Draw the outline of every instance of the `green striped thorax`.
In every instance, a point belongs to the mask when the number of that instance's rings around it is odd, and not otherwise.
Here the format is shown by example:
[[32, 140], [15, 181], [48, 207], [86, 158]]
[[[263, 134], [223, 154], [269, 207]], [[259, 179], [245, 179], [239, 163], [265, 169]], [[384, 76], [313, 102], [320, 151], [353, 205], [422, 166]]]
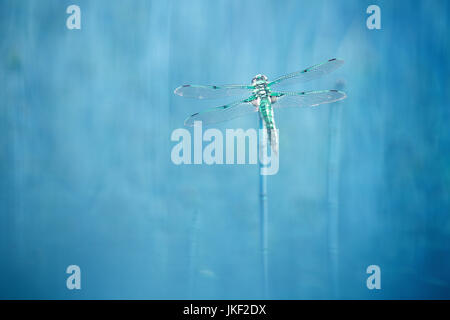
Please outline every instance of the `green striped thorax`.
[[275, 103], [277, 98], [278, 97], [272, 96], [271, 95], [271, 90], [269, 85], [268, 78], [264, 75], [258, 74], [253, 78], [251, 83], [255, 88], [254, 90], [253, 88], [253, 93], [257, 98], [252, 102], [255, 106], [259, 107], [262, 98], [270, 98], [270, 103]]
[[273, 111], [272, 104], [276, 102], [277, 98], [276, 96], [272, 96], [271, 91], [269, 84], [268, 79], [265, 75], [257, 74], [252, 80], [252, 84], [255, 89], [253, 89], [253, 95], [257, 97], [251, 103], [256, 107], [257, 107], [263, 120], [264, 120], [265, 124], [268, 129], [275, 129], [274, 116]]

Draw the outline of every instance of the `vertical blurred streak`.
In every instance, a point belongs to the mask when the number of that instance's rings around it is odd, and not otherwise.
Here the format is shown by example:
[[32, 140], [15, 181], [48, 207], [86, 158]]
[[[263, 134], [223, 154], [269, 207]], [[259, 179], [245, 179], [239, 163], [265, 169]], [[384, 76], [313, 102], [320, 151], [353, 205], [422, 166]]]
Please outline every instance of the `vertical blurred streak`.
[[[30, 43], [34, 44], [36, 31], [31, 28], [38, 20], [34, 17], [40, 13], [35, 13], [35, 3], [16, 3], [14, 10], [15, 14], [11, 17], [11, 25], [16, 29], [7, 33], [10, 37], [10, 43], [16, 47], [18, 59], [20, 59], [22, 66], [12, 78], [12, 98], [14, 102], [12, 115], [13, 121], [13, 154], [14, 172], [13, 176], [14, 186], [13, 229], [15, 250], [14, 254], [19, 271], [23, 264], [27, 262], [28, 258], [27, 251], [27, 231], [34, 222], [30, 216], [27, 217], [26, 209], [24, 204], [27, 195], [22, 192], [27, 189], [27, 172], [31, 163], [29, 148], [30, 129], [32, 125], [30, 115], [30, 93], [27, 87], [27, 79], [32, 78], [33, 69], [27, 67], [33, 62], [34, 58], [31, 53], [34, 48], [30, 48]], [[19, 25], [25, 26], [25, 32], [19, 28]], [[29, 286], [35, 284], [30, 281]], [[19, 284], [20, 288], [24, 284]]]
[[188, 278], [189, 284], [189, 295], [188, 299], [195, 299], [194, 295], [196, 292], [196, 275], [197, 273], [196, 262], [198, 255], [198, 244], [199, 222], [199, 214], [198, 210], [194, 210], [193, 217], [192, 226], [190, 239], [189, 258], [188, 262], [189, 266], [189, 280]]
[[[330, 106], [329, 127], [328, 177], [327, 206], [329, 216], [328, 219], [328, 257], [329, 261], [332, 290], [332, 297], [335, 299], [339, 298], [340, 291], [339, 284], [339, 170], [340, 166], [339, 162], [340, 156], [339, 152], [340, 150], [341, 113], [342, 107], [340, 102], [336, 102]], [[344, 82], [338, 81], [334, 89], [343, 90], [345, 86]]]
[[[263, 298], [267, 300], [269, 296], [268, 281], [268, 205], [267, 182], [267, 175], [262, 175], [261, 172], [263, 165], [261, 161], [261, 154], [259, 160], [259, 167], [260, 187], [259, 191], [260, 203], [260, 234], [261, 256], [262, 272], [262, 276]], [[264, 139], [261, 144], [261, 137], [258, 141], [258, 148], [259, 152], [266, 152], [267, 142], [268, 141]], [[263, 119], [259, 117], [259, 129], [260, 134], [264, 127]]]
[[[153, 144], [147, 144], [150, 167], [150, 183], [160, 182], [157, 187], [151, 186], [149, 193], [152, 205], [148, 215], [157, 213], [163, 226], [163, 233], [152, 227], [143, 231], [157, 234], [154, 239], [158, 245], [157, 251], [160, 258], [157, 264], [161, 275], [159, 279], [151, 279], [163, 288], [157, 296], [170, 297], [169, 286], [162, 284], [172, 283], [170, 272], [171, 260], [169, 233], [170, 226], [169, 207], [166, 200], [171, 198], [170, 192], [165, 183], [170, 174], [168, 169], [169, 161], [165, 152], [158, 152], [158, 150], [170, 150], [169, 139], [154, 137], [169, 137], [169, 105], [171, 100], [172, 90], [167, 90], [170, 86], [170, 80], [171, 68], [170, 63], [171, 51], [172, 19], [174, 7], [173, 1], [152, 1], [148, 2], [143, 1], [144, 6], [148, 13], [148, 34], [146, 52], [146, 58], [149, 59], [146, 77], [144, 78], [148, 86], [148, 93], [151, 98], [148, 108], [153, 108], [152, 116], [148, 120], [148, 127], [146, 127], [146, 135]], [[153, 262], [149, 254], [148, 259]]]

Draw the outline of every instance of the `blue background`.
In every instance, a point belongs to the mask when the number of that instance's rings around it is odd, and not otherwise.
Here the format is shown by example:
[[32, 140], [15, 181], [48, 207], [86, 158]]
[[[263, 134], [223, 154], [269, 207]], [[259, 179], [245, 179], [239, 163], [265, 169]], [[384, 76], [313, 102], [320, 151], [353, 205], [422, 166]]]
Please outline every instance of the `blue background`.
[[[298, 86], [298, 90], [342, 88], [349, 96], [344, 102], [313, 108], [279, 110], [275, 115], [280, 131], [280, 169], [277, 175], [268, 177], [269, 205], [269, 297], [276, 299], [357, 299], [450, 298], [450, 189], [449, 28], [449, 1], [108, 1], [0, 1], [0, 298], [101, 299], [107, 298], [164, 299], [262, 299], [259, 234], [258, 173], [257, 165], [174, 165], [170, 159], [172, 130], [183, 127], [185, 116], [225, 101], [194, 101], [175, 96], [172, 89], [182, 84], [249, 83], [254, 74], [263, 73], [271, 78], [337, 57], [347, 61], [341, 69], [318, 81]], [[67, 290], [65, 268], [73, 263], [81, 267], [82, 290]], [[72, 3], [81, 6], [82, 30], [66, 29], [66, 7]], [[366, 268], [373, 263], [381, 268], [381, 290], [366, 289]], [[381, 30], [368, 30], [366, 8], [372, 3], [381, 7]], [[257, 127], [257, 117], [249, 116], [218, 125], [218, 129]]]

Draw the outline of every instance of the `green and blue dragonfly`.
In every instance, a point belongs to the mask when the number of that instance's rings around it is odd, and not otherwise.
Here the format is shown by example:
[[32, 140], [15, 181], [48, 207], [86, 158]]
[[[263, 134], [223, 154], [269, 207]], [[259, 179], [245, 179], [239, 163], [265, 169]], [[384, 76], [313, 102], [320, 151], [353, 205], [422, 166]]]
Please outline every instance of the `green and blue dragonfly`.
[[202, 125], [208, 125], [214, 123], [222, 122], [253, 113], [258, 112], [263, 122], [267, 135], [269, 141], [273, 151], [277, 152], [278, 146], [278, 137], [274, 117], [274, 108], [297, 107], [316, 106], [322, 104], [335, 102], [346, 98], [346, 94], [338, 90], [328, 90], [300, 92], [279, 91], [279, 90], [291, 85], [316, 79], [333, 71], [342, 65], [345, 62], [334, 58], [320, 64], [295, 72], [280, 77], [272, 81], [268, 81], [268, 78], [264, 75], [259, 74], [254, 77], [250, 85], [184, 85], [175, 89], [174, 93], [179, 96], [202, 99], [218, 98], [246, 93], [251, 94], [248, 98], [222, 106], [196, 113], [188, 117], [185, 121], [185, 126], [192, 126], [195, 121], [202, 121]]

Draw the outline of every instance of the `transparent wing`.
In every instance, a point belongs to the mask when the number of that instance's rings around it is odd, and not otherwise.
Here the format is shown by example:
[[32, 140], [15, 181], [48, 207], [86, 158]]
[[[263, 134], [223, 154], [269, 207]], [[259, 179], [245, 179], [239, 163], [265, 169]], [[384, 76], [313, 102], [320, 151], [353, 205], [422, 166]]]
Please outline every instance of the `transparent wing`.
[[184, 85], [175, 89], [174, 93], [180, 96], [192, 98], [205, 99], [210, 99], [217, 98], [226, 97], [234, 95], [249, 94], [249, 92], [255, 88], [250, 85], [223, 85], [219, 86], [211, 85]]
[[194, 121], [202, 121], [202, 125], [206, 125], [225, 121], [229, 120], [249, 114], [258, 111], [257, 107], [256, 107], [250, 102], [256, 99], [255, 95], [247, 99], [222, 106], [206, 110], [202, 112], [196, 113], [192, 115], [185, 120], [185, 125], [190, 126], [194, 125]]
[[298, 92], [274, 92], [270, 95], [277, 98], [273, 106], [274, 108], [297, 107], [316, 106], [321, 104], [330, 103], [337, 101], [342, 100], [346, 98], [346, 94], [344, 92], [336, 90], [324, 90], [320, 91]]
[[274, 86], [278, 89], [282, 86], [289, 86], [295, 84], [309, 81], [320, 77], [333, 71], [342, 65], [345, 62], [342, 60], [338, 60], [334, 58], [327, 61], [327, 62], [310, 67], [306, 69], [285, 75], [269, 83], [269, 86]]

